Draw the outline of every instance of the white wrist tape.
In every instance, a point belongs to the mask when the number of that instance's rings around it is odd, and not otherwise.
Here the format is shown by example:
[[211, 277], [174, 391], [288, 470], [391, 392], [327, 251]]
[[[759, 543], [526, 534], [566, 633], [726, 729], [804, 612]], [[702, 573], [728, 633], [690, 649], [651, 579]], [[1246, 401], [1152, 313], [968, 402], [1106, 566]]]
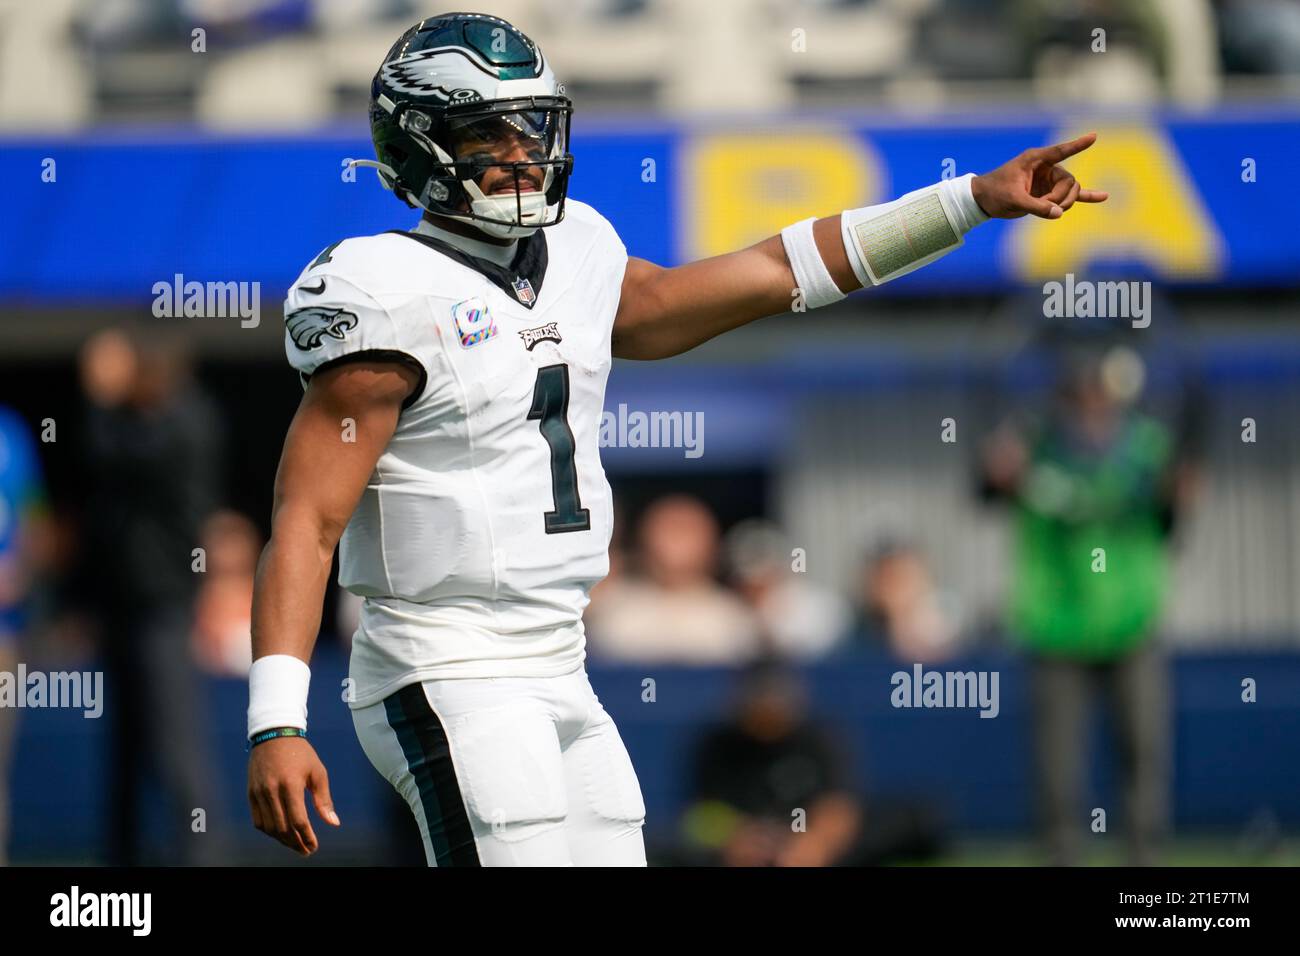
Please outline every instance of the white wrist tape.
[[262, 657], [253, 662], [249, 675], [248, 737], [271, 728], [293, 727], [305, 730], [307, 726], [307, 700], [310, 677], [310, 670], [307, 664], [292, 655], [276, 654]]
[[908, 193], [892, 202], [846, 211], [841, 214], [841, 230], [850, 263], [862, 286], [878, 285], [911, 272], [939, 258], [964, 244], [964, 236], [970, 229], [989, 218], [975, 202], [972, 191], [973, 174], [967, 174]]
[[846, 294], [839, 289], [826, 266], [815, 242], [813, 231], [814, 218], [810, 218], [782, 229], [781, 238], [798, 287], [807, 308], [815, 308], [844, 299]]

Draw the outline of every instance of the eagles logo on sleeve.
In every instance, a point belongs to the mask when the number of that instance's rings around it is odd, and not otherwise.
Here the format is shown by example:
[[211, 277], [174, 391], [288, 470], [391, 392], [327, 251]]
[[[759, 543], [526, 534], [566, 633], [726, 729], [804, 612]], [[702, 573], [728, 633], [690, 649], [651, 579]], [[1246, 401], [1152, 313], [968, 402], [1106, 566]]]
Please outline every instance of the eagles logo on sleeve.
[[285, 324], [289, 335], [297, 347], [305, 352], [320, 348], [326, 336], [342, 341], [358, 325], [358, 318], [354, 313], [341, 309], [332, 309], [317, 307], [311, 307], [297, 310], [285, 316]]

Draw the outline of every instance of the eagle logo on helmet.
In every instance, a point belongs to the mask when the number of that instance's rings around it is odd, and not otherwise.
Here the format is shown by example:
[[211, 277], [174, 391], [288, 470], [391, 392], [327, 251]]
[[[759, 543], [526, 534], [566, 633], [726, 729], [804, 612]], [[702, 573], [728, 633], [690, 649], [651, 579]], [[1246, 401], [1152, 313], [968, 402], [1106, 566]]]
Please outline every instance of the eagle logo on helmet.
[[385, 86], [400, 93], [430, 93], [442, 100], [451, 99], [451, 91], [436, 81], [437, 71], [430, 68], [427, 62], [443, 51], [435, 49], [420, 51], [385, 64], [379, 69], [379, 76]]
[[[453, 70], [463, 72], [466, 59], [491, 79], [495, 79], [496, 73], [487, 63], [475, 61], [470, 48], [440, 46], [419, 51], [384, 64], [380, 71], [381, 82], [395, 92], [431, 96], [447, 102], [470, 102], [483, 99], [476, 91], [462, 87], [449, 89], [444, 84]], [[452, 54], [455, 59], [449, 59], [446, 54]], [[462, 83], [466, 77], [461, 75]], [[444, 62], [437, 62], [440, 57]]]
[[285, 316], [286, 330], [297, 347], [305, 352], [320, 348], [326, 336], [341, 341], [358, 325], [358, 318], [354, 313], [341, 309], [329, 309], [318, 307], [299, 309]]

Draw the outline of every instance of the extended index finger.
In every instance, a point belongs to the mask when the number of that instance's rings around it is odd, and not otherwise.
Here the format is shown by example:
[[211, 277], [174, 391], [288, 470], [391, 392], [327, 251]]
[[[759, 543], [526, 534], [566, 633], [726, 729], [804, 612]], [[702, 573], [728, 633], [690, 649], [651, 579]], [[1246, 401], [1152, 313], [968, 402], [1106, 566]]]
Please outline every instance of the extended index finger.
[[1087, 149], [1096, 141], [1097, 136], [1096, 132], [1090, 132], [1073, 140], [1030, 151], [1035, 157], [1053, 164], [1062, 162], [1066, 159]]

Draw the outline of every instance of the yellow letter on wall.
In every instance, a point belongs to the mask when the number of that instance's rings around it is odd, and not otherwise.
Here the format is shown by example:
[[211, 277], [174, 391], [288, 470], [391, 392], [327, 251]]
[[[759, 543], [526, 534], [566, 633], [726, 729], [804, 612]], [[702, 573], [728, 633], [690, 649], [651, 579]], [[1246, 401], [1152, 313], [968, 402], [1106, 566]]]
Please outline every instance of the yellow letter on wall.
[[774, 234], [786, 226], [811, 216], [835, 215], [842, 210], [880, 200], [884, 187], [878, 163], [867, 145], [855, 137], [818, 132], [764, 131], [698, 136], [687, 145], [682, 205], [678, 219], [684, 230], [686, 258], [693, 259], [735, 251]]
[[[1161, 130], [1143, 127], [1099, 128], [1097, 144], [1063, 164], [1084, 187], [1107, 191], [1111, 197], [1101, 205], [1077, 204], [1056, 222], [1026, 216], [1013, 226], [1007, 248], [1012, 274], [1031, 280], [1058, 277], [1068, 272], [1085, 272], [1089, 264], [1100, 259], [1142, 261], [1156, 274], [1173, 278], [1215, 278], [1223, 265], [1223, 242], [1176, 150]], [[1064, 134], [1051, 142], [1059, 142], [1071, 138]]]

